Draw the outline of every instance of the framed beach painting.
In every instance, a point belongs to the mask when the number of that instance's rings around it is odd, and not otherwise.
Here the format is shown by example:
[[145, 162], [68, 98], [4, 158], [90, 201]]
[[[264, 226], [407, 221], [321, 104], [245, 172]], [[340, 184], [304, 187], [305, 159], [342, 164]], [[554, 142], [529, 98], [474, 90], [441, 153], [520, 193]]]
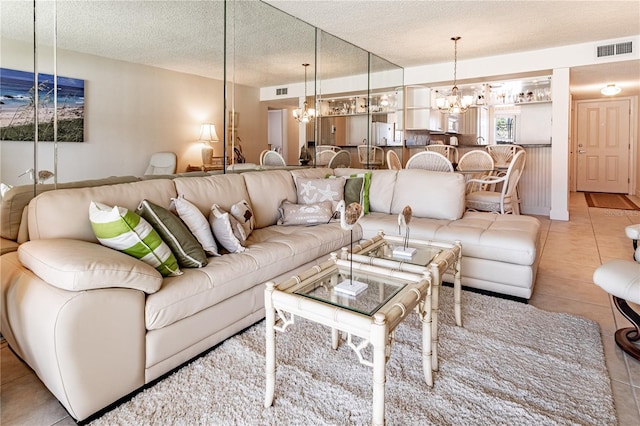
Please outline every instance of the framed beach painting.
[[[34, 73], [4, 68], [0, 68], [0, 140], [17, 141], [34, 141], [35, 92]], [[84, 142], [84, 80], [57, 76], [57, 140], [63, 142]], [[39, 141], [54, 141], [54, 75], [39, 73], [37, 86], [38, 100], [38, 123]]]

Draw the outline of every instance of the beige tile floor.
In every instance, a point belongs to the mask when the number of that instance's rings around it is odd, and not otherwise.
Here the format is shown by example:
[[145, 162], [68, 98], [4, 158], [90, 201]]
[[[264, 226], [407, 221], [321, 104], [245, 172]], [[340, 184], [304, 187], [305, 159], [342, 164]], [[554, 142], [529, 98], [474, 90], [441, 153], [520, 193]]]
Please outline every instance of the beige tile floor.
[[[592, 275], [596, 267], [605, 261], [614, 258], [631, 258], [631, 242], [624, 235], [624, 226], [640, 222], [640, 211], [627, 211], [589, 208], [582, 194], [572, 193], [570, 199], [570, 221], [552, 221], [541, 216], [542, 228], [541, 238], [544, 244], [541, 262], [531, 304], [544, 310], [569, 313], [589, 318], [600, 324], [607, 365], [610, 374], [615, 404], [621, 426], [640, 426], [640, 363], [624, 354], [616, 345], [613, 339], [614, 330], [629, 324], [612, 305], [609, 296], [592, 282]], [[3, 342], [0, 346], [1, 372], [0, 405], [0, 424], [5, 426], [14, 425], [70, 425], [74, 423], [61, 406], [31, 371], [20, 362]], [[640, 199], [633, 200], [640, 205]]]

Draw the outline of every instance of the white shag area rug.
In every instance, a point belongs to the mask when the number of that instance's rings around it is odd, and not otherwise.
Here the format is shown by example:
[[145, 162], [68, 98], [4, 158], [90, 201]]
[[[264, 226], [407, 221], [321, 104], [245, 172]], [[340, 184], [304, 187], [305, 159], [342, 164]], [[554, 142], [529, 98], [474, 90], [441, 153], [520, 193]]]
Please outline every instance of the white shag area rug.
[[[440, 369], [434, 375], [434, 388], [427, 387], [424, 381], [421, 360], [420, 323], [414, 313], [398, 327], [387, 368], [385, 414], [388, 425], [616, 425], [617, 421], [598, 325], [592, 321], [567, 314], [549, 313], [528, 305], [463, 291], [463, 327], [456, 327], [453, 316], [451, 288], [443, 287], [441, 291], [440, 330]], [[371, 424], [372, 369], [359, 364], [355, 353], [344, 343], [335, 351], [331, 350], [329, 328], [298, 319], [285, 333], [276, 332], [277, 372], [274, 405], [268, 409], [263, 407], [265, 388], [264, 322], [260, 322], [241, 334], [229, 339], [204, 357], [200, 358], [91, 423], [97, 425], [361, 425]]]

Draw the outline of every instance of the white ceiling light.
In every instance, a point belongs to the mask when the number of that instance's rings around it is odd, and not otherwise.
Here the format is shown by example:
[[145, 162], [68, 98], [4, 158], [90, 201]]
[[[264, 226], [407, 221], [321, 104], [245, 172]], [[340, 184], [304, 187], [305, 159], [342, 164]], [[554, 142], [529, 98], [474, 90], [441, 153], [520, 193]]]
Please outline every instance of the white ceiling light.
[[617, 86], [614, 84], [606, 84], [608, 85], [601, 89], [601, 94], [607, 96], [612, 96], [616, 95], [621, 92], [621, 88]]
[[315, 118], [315, 109], [309, 109], [307, 102], [307, 68], [310, 64], [306, 63], [302, 64], [304, 68], [305, 72], [305, 88], [304, 92], [305, 98], [303, 108], [298, 108], [293, 111], [293, 115], [295, 119], [302, 123], [307, 123], [311, 121]]
[[454, 42], [454, 81], [451, 95], [444, 97], [440, 97], [436, 99], [436, 104], [439, 110], [444, 113], [455, 114], [465, 113], [471, 105], [473, 101], [473, 96], [460, 96], [458, 92], [457, 81], [457, 43], [461, 36], [457, 36], [450, 39]]

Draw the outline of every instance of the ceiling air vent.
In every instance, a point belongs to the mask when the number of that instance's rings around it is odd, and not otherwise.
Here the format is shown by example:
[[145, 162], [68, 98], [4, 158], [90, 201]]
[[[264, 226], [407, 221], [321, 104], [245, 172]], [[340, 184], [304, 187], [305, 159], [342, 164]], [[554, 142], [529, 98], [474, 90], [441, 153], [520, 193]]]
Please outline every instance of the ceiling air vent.
[[632, 53], [632, 43], [633, 42], [629, 41], [628, 42], [618, 43], [615, 45], [616, 55]]
[[616, 55], [620, 55], [632, 53], [632, 41], [625, 41], [627, 42], [614, 43], [606, 45], [597, 46], [596, 51], [596, 58], [607, 57]]
[[276, 90], [276, 94], [277, 96], [286, 95], [288, 94], [288, 88], [277, 88]]
[[597, 58], [602, 57], [611, 56], [615, 55], [615, 45], [613, 44], [609, 44], [611, 45], [607, 45], [597, 46]]

